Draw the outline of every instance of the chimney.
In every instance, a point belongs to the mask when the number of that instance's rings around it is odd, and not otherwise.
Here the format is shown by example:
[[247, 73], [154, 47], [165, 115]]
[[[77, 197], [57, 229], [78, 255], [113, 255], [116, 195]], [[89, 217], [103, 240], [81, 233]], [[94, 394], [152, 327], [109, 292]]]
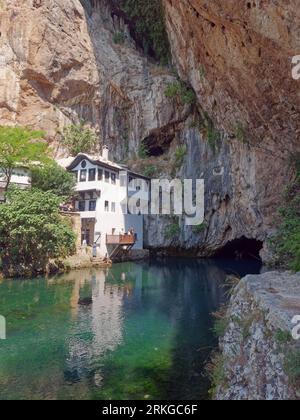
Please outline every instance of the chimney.
[[102, 151], [102, 156], [103, 160], [108, 161], [109, 153], [109, 148], [105, 145], [104, 144]]

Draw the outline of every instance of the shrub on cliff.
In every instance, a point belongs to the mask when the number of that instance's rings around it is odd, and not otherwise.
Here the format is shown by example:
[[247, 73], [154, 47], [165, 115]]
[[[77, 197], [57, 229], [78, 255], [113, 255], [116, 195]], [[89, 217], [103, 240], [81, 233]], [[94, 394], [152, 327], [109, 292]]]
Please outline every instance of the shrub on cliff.
[[2, 263], [2, 268], [5, 276], [30, 276], [45, 272], [47, 265], [51, 259], [59, 258], [63, 258], [71, 254], [75, 248], [75, 235], [69, 225], [62, 218], [59, 213], [60, 198], [50, 192], [45, 192], [35, 189], [28, 190], [14, 189], [9, 192], [8, 198], [8, 202], [0, 206], [0, 256]]
[[276, 264], [286, 266], [295, 271], [300, 271], [300, 165], [300, 160], [296, 162], [297, 172], [295, 180], [285, 193], [285, 205], [280, 211], [282, 221], [279, 227], [277, 235], [273, 238], [272, 242], [273, 250], [275, 251], [276, 259]]
[[62, 144], [68, 151], [69, 155], [75, 156], [80, 153], [90, 153], [94, 151], [98, 143], [98, 139], [96, 133], [82, 122], [80, 124], [68, 126], [63, 129], [62, 136]]

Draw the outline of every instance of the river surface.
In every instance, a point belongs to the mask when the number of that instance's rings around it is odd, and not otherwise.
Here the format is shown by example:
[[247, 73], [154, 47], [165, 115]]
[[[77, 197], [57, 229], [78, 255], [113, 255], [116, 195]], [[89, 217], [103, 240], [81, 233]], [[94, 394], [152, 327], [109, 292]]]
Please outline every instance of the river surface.
[[[217, 347], [217, 341], [212, 332], [213, 320], [211, 313], [219, 308], [226, 298], [224, 285], [227, 272], [242, 275], [259, 272], [260, 265], [252, 261], [211, 260], [207, 261], [174, 258], [149, 262], [116, 264], [110, 270], [89, 270], [73, 272], [57, 277], [28, 280], [6, 280], [0, 283], [0, 314], [7, 319], [7, 340], [0, 340], [0, 399], [164, 399], [179, 400], [204, 399], [208, 397], [209, 381], [205, 373], [205, 366], [211, 353]], [[78, 305], [79, 300], [92, 298], [92, 305]]]

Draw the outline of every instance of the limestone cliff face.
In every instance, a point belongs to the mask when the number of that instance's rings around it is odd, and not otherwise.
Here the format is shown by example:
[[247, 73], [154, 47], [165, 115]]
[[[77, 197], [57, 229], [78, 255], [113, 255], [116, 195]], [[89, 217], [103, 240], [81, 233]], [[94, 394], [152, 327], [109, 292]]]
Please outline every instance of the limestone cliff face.
[[[208, 230], [199, 236], [186, 231], [176, 241], [184, 247], [196, 247], [202, 255], [201, 248], [206, 252], [210, 249], [217, 249], [229, 241], [243, 236], [264, 241], [274, 226], [274, 219], [284, 190], [292, 177], [290, 161], [291, 154], [300, 150], [300, 99], [300, 85], [291, 76], [291, 58], [299, 53], [299, 16], [295, 9], [295, 1], [266, 2], [262, 1], [183, 0], [179, 1], [163, 0], [166, 12], [167, 27], [174, 60], [181, 78], [192, 85], [197, 95], [199, 103], [224, 135], [219, 151], [212, 155], [198, 131], [188, 131], [184, 134], [189, 151], [184, 173], [196, 175], [204, 173], [206, 184], [206, 215]], [[153, 234], [150, 241], [155, 243]], [[159, 241], [162, 246], [163, 240], [162, 236]]]
[[219, 400], [290, 400], [299, 399], [299, 377], [295, 361], [299, 355], [299, 342], [292, 337], [296, 326], [292, 321], [299, 311], [300, 295], [300, 276], [287, 273], [270, 272], [257, 276], [253, 275], [245, 277], [234, 290], [226, 316], [222, 319], [226, 327], [226, 331], [220, 342], [221, 354], [216, 366], [223, 373], [216, 384], [216, 393], [215, 398]]
[[[0, 65], [1, 84], [0, 89], [0, 124], [21, 124], [45, 130], [51, 139], [56, 140], [57, 131], [65, 125], [84, 119], [97, 129], [101, 141], [108, 143], [115, 158], [127, 158], [136, 151], [141, 140], [150, 135], [153, 130], [158, 130], [177, 121], [181, 112], [171, 106], [165, 97], [164, 90], [167, 83], [174, 81], [174, 77], [164, 70], [148, 64], [147, 59], [135, 49], [134, 45], [127, 32], [127, 28], [122, 20], [112, 16], [109, 3], [104, 0], [89, 1], [69, 0], [64, 1], [46, 0], [8, 0], [3, 3], [3, 8], [1, 12]], [[127, 34], [125, 43], [121, 45], [114, 42], [113, 37], [119, 30]]]
[[[58, 156], [65, 152], [59, 148], [57, 132], [65, 125], [84, 119], [99, 132], [99, 141], [108, 144], [115, 159], [128, 160], [139, 171], [150, 165], [157, 175], [197, 178], [204, 177], [206, 185], [206, 227], [202, 231], [184, 227], [179, 219], [181, 230], [172, 237], [165, 234], [173, 219], [151, 217], [147, 219], [146, 245], [151, 248], [175, 252], [193, 252], [197, 255], [210, 255], [230, 241], [243, 237], [252, 238], [263, 241], [272, 230], [280, 196], [292, 175], [290, 168], [290, 152], [300, 151], [299, 130], [299, 83], [291, 79], [291, 56], [299, 54], [299, 18], [294, 1], [266, 2], [184, 0], [180, 1], [162, 0], [166, 14], [166, 22], [174, 63], [181, 78], [192, 86], [197, 96], [197, 104], [193, 106], [182, 105], [165, 95], [166, 86], [176, 81], [175, 72], [155, 65], [138, 50], [124, 19], [114, 12], [113, 2], [106, 0], [7, 0], [1, 3], [0, 20], [0, 124], [18, 124], [46, 130]], [[203, 121], [208, 119], [214, 122], [213, 131], [221, 132], [221, 140], [212, 145]], [[136, 157], [141, 141], [151, 146], [152, 156], [141, 163]], [[179, 146], [187, 148], [181, 166], [176, 164], [174, 157]], [[122, 32], [122, 43], [116, 43], [115, 36]]]

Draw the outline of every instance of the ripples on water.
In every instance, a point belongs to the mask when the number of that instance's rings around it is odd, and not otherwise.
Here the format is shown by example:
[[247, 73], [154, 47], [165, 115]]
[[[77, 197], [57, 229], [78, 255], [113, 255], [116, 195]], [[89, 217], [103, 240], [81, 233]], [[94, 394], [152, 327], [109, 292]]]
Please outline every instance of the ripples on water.
[[[0, 399], [205, 399], [208, 395], [209, 384], [204, 368], [211, 352], [217, 344], [211, 330], [213, 323], [211, 314], [224, 302], [224, 283], [227, 273], [245, 274], [259, 272], [259, 264], [254, 262], [206, 261], [179, 259], [168, 259], [149, 263], [133, 263], [117, 264], [110, 270], [85, 270], [47, 279], [5, 281], [0, 284], [0, 313], [7, 318], [7, 341], [0, 341]], [[93, 304], [88, 306], [77, 305], [80, 298], [93, 298]]]

